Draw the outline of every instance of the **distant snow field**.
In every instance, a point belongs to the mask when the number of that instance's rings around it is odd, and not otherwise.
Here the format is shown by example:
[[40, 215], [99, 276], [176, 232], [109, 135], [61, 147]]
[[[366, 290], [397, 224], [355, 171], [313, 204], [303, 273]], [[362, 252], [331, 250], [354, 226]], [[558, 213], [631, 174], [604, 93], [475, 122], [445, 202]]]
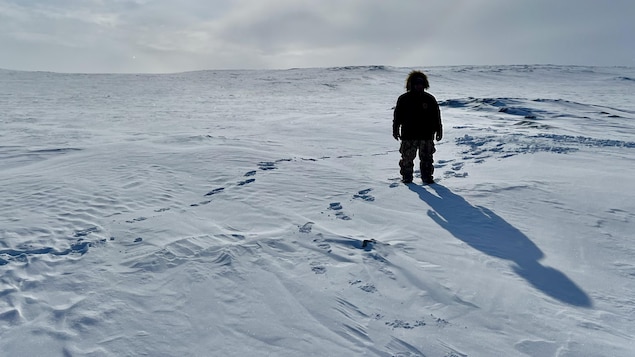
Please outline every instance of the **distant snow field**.
[[634, 356], [635, 342], [635, 68], [565, 66], [473, 66], [424, 68], [441, 108], [445, 134], [435, 153], [435, 185], [400, 183], [398, 142], [391, 137], [392, 109], [411, 69], [372, 66], [258, 71], [207, 71], [158, 75], [86, 74], [0, 71], [0, 354], [4, 356], [481, 356]]

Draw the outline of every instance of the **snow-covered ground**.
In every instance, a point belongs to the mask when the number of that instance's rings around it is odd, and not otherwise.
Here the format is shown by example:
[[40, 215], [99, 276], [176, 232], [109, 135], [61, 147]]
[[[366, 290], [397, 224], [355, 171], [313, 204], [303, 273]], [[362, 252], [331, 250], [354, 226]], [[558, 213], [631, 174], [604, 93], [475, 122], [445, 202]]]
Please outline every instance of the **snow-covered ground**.
[[391, 137], [392, 109], [410, 69], [377, 66], [266, 71], [211, 71], [158, 75], [94, 75], [0, 71], [0, 355], [9, 356], [635, 356], [635, 196], [635, 69], [555, 66], [427, 67], [432, 92], [441, 104], [445, 133], [435, 156], [437, 185], [400, 184], [398, 142]]

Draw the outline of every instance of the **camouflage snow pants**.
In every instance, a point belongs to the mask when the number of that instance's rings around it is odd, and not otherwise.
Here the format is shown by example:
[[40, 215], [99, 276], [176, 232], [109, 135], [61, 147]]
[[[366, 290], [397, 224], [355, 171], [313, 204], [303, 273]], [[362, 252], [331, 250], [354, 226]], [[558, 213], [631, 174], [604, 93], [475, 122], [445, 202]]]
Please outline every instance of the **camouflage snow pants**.
[[433, 161], [433, 155], [436, 151], [434, 141], [432, 140], [402, 140], [400, 148], [400, 152], [402, 157], [399, 162], [400, 168], [400, 172], [404, 181], [413, 181], [414, 161], [418, 151], [419, 154], [421, 175], [422, 179], [431, 178], [434, 170]]

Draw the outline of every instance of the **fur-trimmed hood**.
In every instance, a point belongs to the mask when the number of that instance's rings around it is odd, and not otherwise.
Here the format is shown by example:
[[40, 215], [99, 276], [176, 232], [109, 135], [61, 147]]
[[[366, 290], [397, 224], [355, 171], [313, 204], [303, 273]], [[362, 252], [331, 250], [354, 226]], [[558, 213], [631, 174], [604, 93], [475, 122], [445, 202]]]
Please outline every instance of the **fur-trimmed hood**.
[[406, 90], [410, 92], [413, 88], [412, 82], [413, 83], [415, 79], [423, 79], [424, 89], [426, 89], [426, 91], [429, 87], [429, 83], [426, 75], [422, 72], [417, 70], [414, 70], [410, 72], [406, 81]]

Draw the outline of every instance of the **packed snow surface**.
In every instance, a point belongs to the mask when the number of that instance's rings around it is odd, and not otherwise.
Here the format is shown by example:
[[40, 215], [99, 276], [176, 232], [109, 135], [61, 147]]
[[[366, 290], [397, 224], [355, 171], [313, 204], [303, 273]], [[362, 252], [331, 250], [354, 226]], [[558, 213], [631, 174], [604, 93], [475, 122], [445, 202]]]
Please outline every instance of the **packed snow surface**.
[[0, 71], [0, 352], [5, 356], [635, 356], [635, 68], [552, 66], [477, 66], [419, 68], [428, 73], [432, 92], [441, 105], [445, 134], [435, 153], [435, 185], [400, 183], [398, 142], [391, 137], [392, 109], [411, 69], [376, 66], [265, 71], [206, 71], [160, 75], [88, 74]]

